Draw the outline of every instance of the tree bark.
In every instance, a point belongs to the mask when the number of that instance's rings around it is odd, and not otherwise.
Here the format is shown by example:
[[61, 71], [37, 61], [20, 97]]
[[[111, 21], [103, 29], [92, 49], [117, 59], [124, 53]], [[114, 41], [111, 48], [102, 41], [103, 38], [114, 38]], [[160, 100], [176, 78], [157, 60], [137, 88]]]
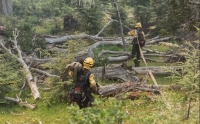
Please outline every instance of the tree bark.
[[146, 45], [156, 43], [160, 41], [163, 41], [168, 40], [172, 37], [167, 37], [165, 38], [156, 39], [149, 41], [148, 41], [144, 44]]
[[132, 91], [147, 91], [156, 93], [160, 93], [159, 89], [160, 88], [153, 85], [143, 84], [142, 82], [138, 83], [128, 82], [123, 82], [125, 83], [116, 84], [112, 84], [104, 86], [102, 86], [100, 87], [98, 92], [100, 95], [100, 96], [104, 97], [112, 95], [118, 95], [116, 94]]
[[12, 4], [12, 0], [0, 0], [0, 15], [12, 15], [13, 13]]
[[30, 69], [32, 70], [39, 73], [43, 74], [49, 77], [55, 77], [59, 78], [61, 76], [51, 74], [45, 71], [39, 69], [33, 68]]
[[[100, 79], [104, 78], [109, 79], [116, 79], [120, 80], [124, 82], [126, 81], [137, 82], [140, 80], [138, 76], [136, 74], [134, 70], [130, 67], [128, 67], [124, 64], [123, 66], [123, 64], [121, 65], [119, 64], [113, 67], [109, 66], [110, 67], [100, 67], [92, 68], [91, 71], [95, 76], [95, 78]], [[105, 74], [102, 74], [102, 71], [103, 69]]]
[[18, 103], [21, 107], [22, 106], [32, 109], [34, 109], [38, 106], [35, 104], [31, 104], [27, 103], [27, 101], [24, 102], [19, 98], [5, 97], [4, 98], [4, 99], [10, 101]]
[[103, 38], [97, 36], [93, 36], [86, 34], [80, 34], [78, 35], [73, 35], [65, 36], [58, 38], [45, 38], [46, 42], [51, 44], [56, 43], [63, 43], [67, 41], [67, 40], [82, 39], [86, 38], [89, 39], [102, 40]]
[[[150, 69], [152, 73], [155, 74], [169, 74], [169, 72], [170, 74], [169, 69], [179, 70], [182, 68], [178, 66], [149, 66], [148, 69], [149, 67], [149, 71]], [[136, 72], [136, 73], [141, 74], [147, 74], [148, 72], [147, 67], [133, 67], [133, 70], [137, 71]]]
[[122, 24], [120, 15], [118, 7], [116, 0], [112, 0], [114, 1], [114, 6], [116, 9], [116, 11], [118, 18], [120, 26], [121, 35], [123, 44], [124, 52], [126, 52], [126, 47], [124, 37]]

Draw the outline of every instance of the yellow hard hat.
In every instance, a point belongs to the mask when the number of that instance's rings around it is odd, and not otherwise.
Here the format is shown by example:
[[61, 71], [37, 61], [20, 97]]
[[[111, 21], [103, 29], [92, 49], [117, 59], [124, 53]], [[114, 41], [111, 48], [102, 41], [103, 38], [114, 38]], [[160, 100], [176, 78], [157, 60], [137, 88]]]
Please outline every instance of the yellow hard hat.
[[90, 70], [91, 68], [91, 66], [92, 68], [94, 64], [94, 60], [90, 57], [88, 57], [84, 60], [83, 64], [83, 68]]
[[142, 28], [142, 27], [141, 23], [136, 23], [135, 28]]

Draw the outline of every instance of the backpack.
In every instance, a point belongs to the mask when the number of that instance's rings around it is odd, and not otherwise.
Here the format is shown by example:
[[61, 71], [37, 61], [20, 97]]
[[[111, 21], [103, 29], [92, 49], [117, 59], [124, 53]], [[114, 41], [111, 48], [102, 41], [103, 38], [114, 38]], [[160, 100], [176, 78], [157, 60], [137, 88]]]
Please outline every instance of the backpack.
[[137, 38], [137, 39], [141, 48], [142, 47], [144, 46], [146, 42], [143, 34], [141, 30], [137, 30], [138, 37]]
[[78, 83], [74, 85], [74, 86], [70, 88], [68, 96], [69, 101], [73, 102], [77, 102], [80, 103], [85, 101], [86, 99], [86, 88], [85, 90], [84, 86], [87, 82], [88, 77], [90, 74], [90, 72], [89, 72], [85, 75], [87, 76], [81, 75], [79, 76]]

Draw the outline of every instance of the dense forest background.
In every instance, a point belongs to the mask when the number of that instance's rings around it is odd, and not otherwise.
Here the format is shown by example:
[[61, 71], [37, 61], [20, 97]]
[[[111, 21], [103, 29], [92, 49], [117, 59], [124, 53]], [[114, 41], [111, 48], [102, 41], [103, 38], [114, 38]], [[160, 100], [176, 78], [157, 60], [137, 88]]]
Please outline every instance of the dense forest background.
[[[187, 123], [199, 123], [198, 103], [199, 83], [199, 50], [200, 16], [200, 0], [0, 0], [0, 35], [3, 40], [5, 47], [9, 49], [7, 53], [1, 45], [0, 50], [0, 108], [2, 110], [0, 122], [24, 123], [28, 122], [35, 123], [80, 123], [128, 123], [177, 123], [185, 121]], [[63, 83], [60, 78], [67, 63], [73, 61], [79, 51], [81, 51], [87, 46], [98, 41], [87, 39], [80, 39], [70, 40], [66, 43], [49, 45], [45, 39], [49, 37], [58, 38], [58, 37], [85, 34], [93, 36], [97, 35], [105, 25], [109, 24], [98, 37], [108, 38], [127, 37], [127, 33], [132, 29], [137, 22], [141, 22], [147, 40], [156, 37], [163, 38], [168, 37], [172, 37], [171, 41], [183, 46], [185, 51], [181, 55], [186, 56], [187, 60], [176, 64], [186, 66], [181, 74], [174, 72], [169, 79], [161, 75], [161, 82], [166, 80], [172, 84], [180, 84], [183, 89], [179, 93], [171, 91], [167, 92], [163, 91], [163, 95], [158, 98], [150, 98], [143, 94], [139, 100], [133, 101], [121, 101], [111, 98], [99, 98], [95, 95], [96, 100], [93, 108], [83, 110], [79, 110], [76, 105], [66, 105], [66, 94], [72, 83], [71, 79]], [[12, 35], [15, 30], [18, 30], [17, 42], [22, 53], [23, 60], [25, 60], [34, 77], [39, 77], [36, 84], [40, 86], [41, 100], [35, 101], [31, 96], [31, 92], [26, 82], [26, 75], [21, 64], [17, 61], [17, 57], [9, 54], [9, 50], [15, 55], [17, 55], [12, 38], [17, 38]], [[32, 111], [16, 107], [18, 104], [5, 100], [5, 97], [20, 98], [20, 100], [32, 103], [31, 107], [37, 104], [38, 108]], [[101, 60], [95, 56], [95, 66], [103, 66], [108, 64], [108, 60]], [[28, 118], [21, 116], [23, 119], [19, 121], [20, 116], [16, 117], [17, 119], [12, 122], [10, 115], [24, 113], [30, 117]], [[51, 76], [41, 75], [30, 69], [36, 67], [51, 74]], [[68, 51], [58, 53], [49, 47], [57, 46]], [[40, 65], [35, 64], [32, 58], [34, 57], [41, 61], [46, 61]], [[123, 35], [120, 25], [117, 10], [120, 14], [120, 17], [123, 28]], [[163, 96], [167, 99], [170, 105], [165, 107], [166, 101], [163, 102]], [[108, 50], [118, 50], [117, 47], [109, 46]], [[98, 82], [106, 85], [113, 81]], [[62, 118], [56, 116], [54, 111], [59, 112]], [[48, 120], [47, 115], [52, 117], [51, 122]], [[98, 50], [93, 53], [97, 56]], [[73, 115], [79, 115], [78, 119]], [[129, 52], [132, 47], [128, 47]], [[35, 112], [39, 116], [34, 116]], [[119, 81], [114, 80], [115, 83]]]

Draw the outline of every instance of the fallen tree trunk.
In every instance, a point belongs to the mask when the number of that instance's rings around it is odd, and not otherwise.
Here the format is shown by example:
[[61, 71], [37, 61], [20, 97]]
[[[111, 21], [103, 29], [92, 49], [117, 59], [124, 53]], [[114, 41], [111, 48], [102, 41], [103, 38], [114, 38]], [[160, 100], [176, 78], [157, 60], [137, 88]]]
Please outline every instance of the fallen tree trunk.
[[176, 70], [177, 70], [177, 71], [181, 69], [181, 67], [177, 66], [150, 66], [147, 68], [148, 67], [133, 67], [133, 71], [134, 70], [137, 72], [135, 73], [142, 74], [147, 74], [148, 72], [148, 68], [150, 69], [153, 74], [170, 74], [170, 70], [173, 70], [171, 69]]
[[118, 79], [124, 82], [127, 81], [136, 82], [140, 81], [139, 77], [136, 74], [134, 70], [126, 66], [120, 65], [116, 65], [118, 66], [110, 67], [100, 67], [92, 68], [91, 72], [95, 75], [96, 78], [101, 79], [105, 78], [108, 79]]
[[45, 38], [45, 41], [48, 43], [52, 44], [59, 43], [63, 43], [69, 40], [82, 39], [86, 39], [84, 38], [89, 39], [100, 40], [104, 40], [103, 39], [102, 37], [87, 35], [89, 34], [80, 34], [78, 35], [71, 35], [65, 36], [58, 38]]
[[148, 42], [147, 40], [146, 45], [155, 43], [161, 41], [169, 40], [171, 37], [168, 37], [164, 38], [156, 39], [149, 41]]
[[87, 47], [88, 48], [92, 49], [92, 50], [96, 48], [101, 45], [121, 45], [122, 47], [122, 41], [98, 41], [100, 42], [96, 42], [96, 43], [92, 45]]
[[17, 55], [13, 54], [10, 49], [8, 49], [5, 47], [2, 39], [0, 39], [0, 44], [3, 48], [5, 50], [12, 56], [15, 58], [17, 58], [17, 60], [23, 67], [24, 73], [26, 77], [26, 81], [27, 81], [31, 90], [33, 96], [35, 100], [40, 98], [40, 94], [37, 87], [36, 82], [37, 81], [34, 81], [33, 77], [30, 71], [28, 66], [23, 59], [22, 54], [22, 52], [19, 47], [17, 43], [17, 38], [19, 34], [19, 32], [16, 28], [13, 32], [14, 40], [10, 40], [12, 41], [17, 52]]
[[116, 94], [132, 91], [139, 91], [137, 90], [143, 91], [147, 91], [157, 93], [159, 94], [160, 93], [159, 89], [160, 88], [152, 85], [150, 85], [141, 83], [125, 82], [124, 83], [116, 84], [112, 84], [104, 86], [102, 86], [100, 87], [98, 92], [100, 96], [104, 97], [112, 95], [118, 95]]
[[145, 58], [146, 61], [153, 62], [160, 62], [164, 63], [166, 61], [156, 59], [155, 61], [155, 59]]
[[30, 67], [34, 67], [38, 65], [46, 63], [51, 61], [51, 59], [42, 59], [30, 57], [23, 57], [23, 58], [27, 65], [32, 66]]
[[165, 54], [162, 52], [160, 52], [156, 50], [151, 50], [147, 48], [141, 48], [144, 50], [148, 52], [150, 52], [160, 54]]
[[117, 57], [108, 57], [108, 62], [112, 63], [113, 62], [122, 62], [127, 60], [131, 58], [131, 56], [119, 56]]
[[30, 69], [32, 70], [39, 73], [43, 74], [49, 77], [55, 77], [59, 78], [61, 76], [51, 74], [45, 71], [39, 69], [33, 68]]
[[18, 103], [21, 107], [22, 106], [32, 109], [35, 109], [37, 105], [35, 104], [30, 104], [26, 102], [28, 101], [23, 102], [21, 99], [17, 98], [8, 97], [4, 97], [4, 99], [10, 101]]

